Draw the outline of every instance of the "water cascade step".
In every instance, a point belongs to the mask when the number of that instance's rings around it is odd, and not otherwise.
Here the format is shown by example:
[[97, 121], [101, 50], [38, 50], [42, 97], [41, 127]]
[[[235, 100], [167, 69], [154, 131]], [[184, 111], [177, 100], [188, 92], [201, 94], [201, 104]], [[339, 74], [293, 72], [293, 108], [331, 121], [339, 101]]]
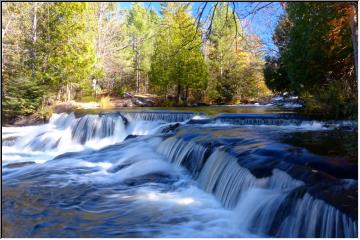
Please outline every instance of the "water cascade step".
[[[210, 143], [198, 137], [191, 137], [191, 134], [183, 135], [178, 133], [179, 137], [172, 136], [164, 140], [157, 148], [159, 152], [163, 154], [174, 164], [185, 167], [204, 190], [215, 195], [226, 208], [233, 209], [239, 214], [239, 225], [248, 227], [249, 231], [277, 237], [350, 237], [357, 236], [357, 222], [356, 209], [344, 208], [334, 201], [338, 194], [345, 193], [347, 188], [351, 188], [352, 196], [349, 196], [351, 206], [356, 206], [357, 194], [355, 185], [347, 185], [340, 180], [333, 183], [332, 194], [321, 194], [322, 191], [328, 191], [324, 186], [323, 190], [315, 185], [321, 186], [321, 177], [316, 177], [320, 184], [314, 183], [313, 179], [315, 175], [320, 175], [298, 165], [294, 170], [293, 164], [282, 162], [274, 163], [268, 174], [258, 177], [251, 172], [253, 164], [248, 164], [246, 158], [252, 155], [243, 156], [227, 152], [225, 147], [214, 142]], [[341, 185], [341, 192], [334, 191], [336, 185]], [[329, 182], [334, 179], [326, 175], [322, 176]], [[302, 175], [298, 175], [294, 172], [302, 168]], [[288, 174], [294, 175], [297, 179]], [[262, 163], [258, 161], [258, 166]]]
[[[295, 131], [345, 129], [357, 128], [357, 123], [349, 121], [322, 121], [309, 119], [292, 114], [223, 114], [211, 117], [201, 113], [160, 111], [143, 111], [141, 112], [112, 112], [77, 116], [73, 113], [55, 114], [46, 125], [23, 128], [24, 134], [19, 130], [10, 128], [6, 129], [4, 139], [9, 139], [8, 143], [4, 144], [6, 161], [3, 165], [5, 185], [13, 181], [29, 181], [44, 174], [44, 184], [59, 181], [60, 189], [72, 184], [85, 184], [90, 178], [92, 186], [99, 191], [97, 198], [106, 197], [106, 204], [109, 200], [108, 196], [100, 193], [108, 189], [117, 196], [118, 192], [125, 191], [125, 195], [116, 198], [121, 200], [125, 211], [127, 205], [140, 207], [141, 197], [147, 196], [148, 204], [156, 204], [164, 195], [179, 206], [190, 206], [197, 201], [188, 196], [184, 198], [175, 198], [171, 189], [178, 188], [184, 191], [189, 184], [185, 178], [181, 181], [183, 169], [189, 175], [198, 190], [216, 199], [221, 207], [234, 213], [233, 225], [257, 236], [284, 237], [358, 237], [357, 197], [357, 174], [338, 175], [333, 171], [332, 158], [317, 155], [305, 149], [278, 142], [267, 136], [270, 131], [277, 131], [279, 126], [288, 127], [288, 131]], [[53, 153], [40, 164], [29, 157], [41, 158], [40, 153]], [[133, 194], [140, 189], [148, 191], [149, 187], [152, 192], [140, 193], [137, 198]], [[179, 224], [187, 221], [187, 216], [178, 218]], [[144, 204], [144, 211], [151, 215], [152, 208], [147, 208]], [[159, 221], [166, 221], [161, 218], [165, 213], [155, 215]], [[259, 125], [276, 127], [259, 130]], [[345, 169], [357, 166], [343, 163]], [[159, 193], [154, 192], [153, 186], [161, 188]], [[14, 154], [15, 150], [22, 152], [25, 148], [26, 153]], [[15, 155], [22, 160], [18, 162], [13, 160]], [[85, 206], [86, 199], [79, 202]], [[71, 200], [71, 195], [62, 197]], [[72, 176], [67, 180], [65, 174]]]

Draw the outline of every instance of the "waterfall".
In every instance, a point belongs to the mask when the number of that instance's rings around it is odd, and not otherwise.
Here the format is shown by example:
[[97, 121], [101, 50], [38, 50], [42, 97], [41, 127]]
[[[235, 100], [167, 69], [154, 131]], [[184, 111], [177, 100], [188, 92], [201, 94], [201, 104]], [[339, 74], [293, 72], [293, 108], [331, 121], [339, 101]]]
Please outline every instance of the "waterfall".
[[275, 126], [284, 125], [300, 125], [306, 122], [311, 122], [304, 118], [296, 115], [274, 114], [222, 114], [212, 118], [202, 119], [191, 119], [190, 123], [196, 124], [217, 123], [226, 123], [240, 125], [277, 125]]
[[297, 198], [292, 196], [292, 190], [296, 189], [304, 184], [300, 181], [295, 180], [285, 173], [275, 168], [271, 177], [256, 179], [248, 170], [241, 167], [233, 157], [228, 156], [223, 152], [215, 151], [208, 159], [198, 179], [200, 186], [205, 190], [212, 193], [222, 202], [225, 207], [232, 208], [236, 207], [236, 211], [240, 217], [239, 225], [246, 226], [250, 231], [274, 236], [291, 237], [350, 237], [357, 236], [357, 221], [346, 215], [324, 201], [313, 197], [307, 193], [302, 197]]
[[222, 151], [217, 150], [210, 156], [201, 172], [201, 173], [198, 179], [199, 183], [205, 191], [214, 193], [221, 201], [225, 207], [234, 208], [242, 194], [248, 189], [258, 187], [284, 190], [293, 188], [304, 184], [300, 181], [294, 180], [284, 172], [277, 169], [273, 169], [271, 177], [261, 178], [257, 178], [252, 175], [249, 170], [240, 166], [234, 157], [232, 157]]
[[161, 111], [144, 111], [142, 112], [126, 112], [122, 113], [125, 117], [133, 121], [136, 120], [141, 120], [152, 121], [161, 120], [167, 122], [182, 122], [190, 119], [200, 114], [196, 114], [189, 112], [171, 112], [165, 111], [167, 112]]
[[354, 220], [334, 207], [321, 200], [317, 199], [306, 193], [296, 195], [294, 194], [298, 189], [288, 192], [273, 191], [268, 189], [255, 188], [251, 189], [239, 199], [239, 203], [235, 210], [239, 216], [238, 220], [238, 224], [245, 227], [253, 232], [267, 234], [277, 237], [351, 237], [357, 236], [357, 220]]
[[337, 120], [328, 121], [318, 120], [313, 120], [296, 115], [292, 114], [230, 114], [223, 114], [210, 118], [193, 118], [188, 121], [189, 124], [208, 124], [216, 126], [216, 125], [227, 124], [244, 126], [274, 126], [292, 128], [301, 128], [311, 130], [315, 130], [341, 128], [348, 128], [353, 129], [357, 128], [357, 121]]
[[178, 166], [183, 166], [187, 168], [191, 172], [193, 176], [197, 176], [200, 172], [200, 171], [203, 166], [204, 162], [208, 156], [210, 152], [210, 150], [198, 144], [195, 144], [191, 142], [187, 142], [180, 139], [174, 137], [170, 137], [165, 140], [158, 146], [157, 150], [164, 155], [169, 159], [170, 159], [172, 163]]
[[294, 115], [272, 114], [244, 114], [240, 115], [236, 114], [237, 115], [229, 114], [223, 114], [215, 118], [215, 121], [218, 121], [224, 123], [229, 123], [239, 125], [277, 125], [275, 126], [284, 125], [295, 125], [297, 126], [305, 123], [309, 121], [301, 117]]
[[87, 145], [103, 143], [99, 145], [115, 143], [123, 140], [127, 135], [125, 131], [125, 123], [122, 117], [109, 115], [86, 115], [76, 119], [73, 113], [69, 114], [64, 113], [62, 114], [56, 114], [50, 119], [49, 124], [39, 127], [34, 128], [28, 135], [17, 140], [14, 144], [19, 148], [27, 148], [36, 151], [46, 151], [54, 149], [63, 149], [61, 148], [70, 149], [74, 145]]
[[[125, 190], [121, 204], [125, 205], [135, 199], [135, 207], [141, 206], [151, 213], [153, 207], [146, 208], [148, 203], [154, 206], [165, 198], [176, 216], [177, 207], [190, 206], [195, 209], [210, 196], [209, 204], [223, 209], [226, 216], [231, 212], [231, 221], [236, 227], [261, 236], [286, 237], [357, 237], [358, 215], [353, 213], [357, 207], [357, 180], [339, 178], [324, 171], [309, 167], [306, 158], [310, 156], [321, 164], [321, 157], [314, 154], [310, 155], [304, 148], [296, 149], [284, 146], [285, 144], [258, 137], [257, 132], [242, 125], [268, 126], [297, 127], [320, 130], [348, 126], [354, 127], [354, 122], [338, 121], [315, 121], [293, 115], [275, 114], [224, 114], [213, 117], [206, 117], [202, 114], [183, 112], [146, 111], [142, 112], [123, 112], [92, 114], [77, 116], [72, 113], [54, 114], [48, 124], [21, 128], [6, 128], [4, 139], [9, 139], [3, 146], [8, 152], [2, 155], [11, 160], [13, 156], [26, 159], [27, 154], [32, 157], [19, 164], [15, 161], [4, 166], [7, 180], [13, 176], [15, 181], [33, 179], [39, 173], [49, 177], [48, 181], [64, 188], [68, 186], [68, 181], [73, 183], [92, 184], [100, 192], [108, 189], [112, 195]], [[188, 217], [183, 215], [170, 221], [185, 223]], [[126, 190], [128, 186], [141, 189], [134, 198], [133, 192]], [[39, 164], [43, 153], [53, 153], [46, 157], [46, 164]], [[167, 214], [161, 210], [157, 217], [162, 220], [161, 216]], [[234, 125], [229, 128], [222, 127], [224, 123]], [[139, 200], [146, 201], [144, 205], [139, 204]], [[192, 191], [198, 195], [192, 199]], [[182, 196], [180, 192], [186, 192], [186, 197]], [[26, 170], [18, 171], [22, 166]], [[169, 190], [178, 189], [175, 193]]]
[[97, 148], [111, 144], [117, 143], [122, 141], [129, 135], [143, 135], [152, 134], [162, 130], [164, 132], [173, 130], [180, 125], [168, 125], [172, 122], [182, 122], [196, 115], [192, 113], [180, 113], [148, 112], [130, 112], [120, 113], [111, 113], [89, 114], [76, 118], [74, 113], [70, 113], [54, 114], [47, 125], [39, 127], [34, 127], [32, 131], [26, 136], [14, 142], [19, 148], [27, 148], [35, 151], [44, 150], [48, 150], [64, 148], [68, 149], [73, 145], [81, 145], [92, 146]]
[[240, 165], [241, 161], [220, 148], [198, 143], [192, 139], [188, 141], [174, 137], [168, 137], [157, 147], [157, 151], [164, 155], [174, 164], [185, 167], [203, 190], [213, 194], [226, 208], [233, 209], [238, 215], [236, 220], [239, 226], [247, 228], [251, 232], [279, 237], [352, 237], [357, 236], [357, 220], [321, 199], [312, 196], [307, 189], [307, 185], [303, 181], [295, 179], [281, 169], [273, 168], [269, 177], [255, 177], [250, 170]]
[[124, 132], [124, 126], [125, 124], [123, 120], [120, 116], [102, 115], [103, 116], [91, 115], [87, 115], [78, 119], [72, 124], [71, 129], [72, 139], [76, 142], [83, 144], [91, 140], [98, 140], [109, 137], [114, 136], [125, 137], [120, 135]]

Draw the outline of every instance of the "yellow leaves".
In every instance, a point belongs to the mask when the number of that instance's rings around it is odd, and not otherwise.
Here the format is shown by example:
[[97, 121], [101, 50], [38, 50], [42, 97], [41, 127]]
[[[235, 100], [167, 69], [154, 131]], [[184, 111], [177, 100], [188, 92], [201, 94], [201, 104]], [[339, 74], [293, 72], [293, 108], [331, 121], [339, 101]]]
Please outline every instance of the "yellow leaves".
[[343, 32], [347, 30], [345, 29], [350, 29], [351, 25], [351, 18], [353, 17], [354, 13], [352, 9], [352, 5], [349, 3], [343, 3], [337, 5], [337, 11], [339, 12], [339, 16], [332, 19], [329, 22], [330, 29], [328, 34], [327, 35], [328, 38], [332, 43], [330, 50], [330, 52], [342, 45], [344, 39], [343, 38]]

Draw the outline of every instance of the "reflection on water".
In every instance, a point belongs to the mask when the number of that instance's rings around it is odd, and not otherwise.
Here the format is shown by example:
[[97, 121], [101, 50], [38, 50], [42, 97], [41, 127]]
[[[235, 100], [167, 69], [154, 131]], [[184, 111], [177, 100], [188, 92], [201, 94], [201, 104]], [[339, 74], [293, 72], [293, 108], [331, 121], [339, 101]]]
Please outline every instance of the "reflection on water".
[[265, 113], [293, 113], [296, 111], [293, 109], [285, 109], [272, 105], [260, 105], [256, 106], [252, 105], [219, 105], [217, 106], [210, 106], [188, 107], [141, 107], [125, 108], [103, 109], [88, 109], [78, 110], [76, 111], [82, 114], [88, 114], [102, 112], [102, 111], [111, 112], [121, 111], [128, 112], [155, 111], [153, 110], [169, 111], [203, 113], [210, 115], [216, 115], [220, 113], [260, 113], [258, 114]]
[[342, 161], [348, 160], [354, 163], [357, 163], [358, 157], [357, 147], [358, 143], [357, 132], [355, 131], [343, 131], [336, 130], [332, 131], [328, 131], [306, 132], [296, 132], [292, 133], [284, 134], [281, 139], [283, 142], [291, 144], [295, 146], [302, 147], [308, 149], [312, 152], [317, 154], [338, 157], [342, 157]]

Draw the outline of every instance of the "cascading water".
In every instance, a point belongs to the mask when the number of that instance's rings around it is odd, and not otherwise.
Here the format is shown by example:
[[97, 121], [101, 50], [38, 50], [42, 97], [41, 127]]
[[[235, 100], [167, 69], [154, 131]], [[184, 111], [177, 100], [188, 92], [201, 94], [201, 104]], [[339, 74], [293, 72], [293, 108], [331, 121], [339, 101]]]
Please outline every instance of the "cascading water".
[[[357, 237], [357, 170], [357, 164], [334, 157], [316, 154], [304, 147], [295, 146], [281, 140], [290, 134], [309, 132], [313, 134], [324, 132], [337, 134], [343, 131], [354, 131], [357, 127], [355, 122], [316, 121], [290, 115], [262, 114], [235, 114], [210, 117], [201, 114], [161, 111], [109, 113], [78, 116], [71, 114], [55, 114], [46, 125], [22, 127], [2, 127], [3, 196], [4, 236], [11, 237], [254, 237]], [[23, 226], [21, 230], [15, 229], [18, 224]]]

